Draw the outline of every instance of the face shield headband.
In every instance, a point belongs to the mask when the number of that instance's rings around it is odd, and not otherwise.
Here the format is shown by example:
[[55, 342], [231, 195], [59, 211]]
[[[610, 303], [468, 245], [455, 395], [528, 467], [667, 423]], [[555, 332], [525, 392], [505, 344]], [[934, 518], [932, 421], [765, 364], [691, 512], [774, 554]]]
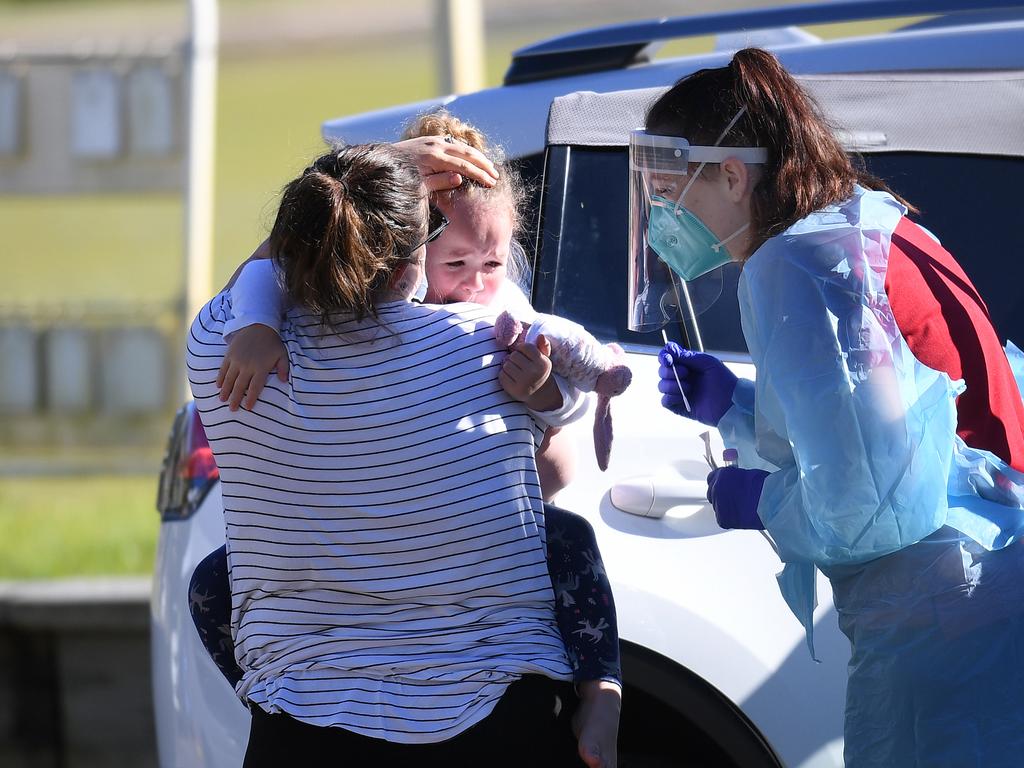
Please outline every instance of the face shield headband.
[[[630, 138], [630, 291], [631, 305], [630, 328], [637, 331], [656, 330], [669, 321], [682, 319], [682, 294], [691, 294], [689, 283], [727, 263], [730, 257], [725, 245], [748, 228], [748, 223], [720, 241], [698, 217], [684, 206], [684, 198], [705, 166], [731, 157], [752, 165], [767, 162], [767, 150], [760, 147], [732, 147], [719, 145], [746, 111], [742, 108], [721, 133], [713, 146], [693, 146], [684, 138], [650, 134], [645, 131], [634, 131]], [[690, 163], [700, 163], [694, 173], [689, 172]], [[677, 276], [685, 282], [676, 286]]]

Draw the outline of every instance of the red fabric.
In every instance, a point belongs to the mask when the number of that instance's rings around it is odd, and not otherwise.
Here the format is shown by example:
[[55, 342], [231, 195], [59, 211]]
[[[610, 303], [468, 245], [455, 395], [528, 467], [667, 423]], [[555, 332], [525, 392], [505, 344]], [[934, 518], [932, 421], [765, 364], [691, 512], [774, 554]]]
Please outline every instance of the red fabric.
[[984, 301], [959, 265], [948, 252], [917, 225], [904, 217], [893, 234], [889, 256], [885, 287], [896, 322], [915, 357], [927, 366], [947, 373], [952, 379], [964, 379], [967, 389], [957, 400], [958, 434], [970, 446], [990, 451], [1018, 470], [1024, 471], [1024, 404]]

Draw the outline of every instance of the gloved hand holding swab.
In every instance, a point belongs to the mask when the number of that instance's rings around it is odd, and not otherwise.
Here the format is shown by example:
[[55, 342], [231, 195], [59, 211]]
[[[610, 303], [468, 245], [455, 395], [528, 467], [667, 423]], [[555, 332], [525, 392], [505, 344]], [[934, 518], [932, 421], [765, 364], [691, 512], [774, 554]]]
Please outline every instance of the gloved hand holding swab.
[[710, 354], [692, 351], [666, 339], [665, 345], [658, 354], [660, 363], [659, 372], [658, 390], [662, 395], [662, 406], [675, 414], [698, 421], [710, 427], [717, 427], [720, 420], [733, 405], [732, 399], [738, 380], [721, 360]]
[[[692, 411], [692, 409], [685, 393], [681, 382], [674, 366], [674, 361], [671, 355], [666, 355], [666, 364], [671, 367], [674, 375], [685, 407], [688, 412]], [[667, 334], [663, 327], [661, 331], [664, 343], [668, 346], [669, 340]]]

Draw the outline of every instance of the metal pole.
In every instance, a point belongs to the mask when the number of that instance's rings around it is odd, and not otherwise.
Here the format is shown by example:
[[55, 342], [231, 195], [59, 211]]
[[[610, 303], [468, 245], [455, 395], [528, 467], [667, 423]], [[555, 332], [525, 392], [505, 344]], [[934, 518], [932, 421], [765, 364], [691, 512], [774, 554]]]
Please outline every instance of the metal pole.
[[[183, 309], [186, 329], [201, 307], [213, 295], [212, 240], [217, 64], [219, 26], [217, 0], [189, 0], [188, 85], [187, 171], [184, 206], [185, 232], [184, 294]], [[186, 382], [186, 399], [192, 397]]]
[[438, 59], [440, 67], [440, 89], [442, 93], [467, 93], [483, 88], [483, 16], [480, 0], [436, 0], [435, 28]]

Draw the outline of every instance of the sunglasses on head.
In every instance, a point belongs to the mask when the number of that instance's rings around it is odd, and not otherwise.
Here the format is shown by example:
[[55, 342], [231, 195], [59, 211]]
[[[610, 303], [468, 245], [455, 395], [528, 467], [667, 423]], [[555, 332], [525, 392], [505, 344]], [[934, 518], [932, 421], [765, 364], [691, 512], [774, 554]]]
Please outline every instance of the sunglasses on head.
[[429, 205], [428, 233], [425, 239], [416, 246], [413, 251], [432, 242], [438, 238], [449, 225], [449, 221], [445, 215], [434, 205]]

